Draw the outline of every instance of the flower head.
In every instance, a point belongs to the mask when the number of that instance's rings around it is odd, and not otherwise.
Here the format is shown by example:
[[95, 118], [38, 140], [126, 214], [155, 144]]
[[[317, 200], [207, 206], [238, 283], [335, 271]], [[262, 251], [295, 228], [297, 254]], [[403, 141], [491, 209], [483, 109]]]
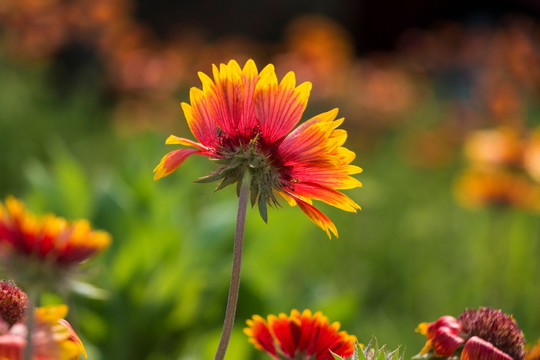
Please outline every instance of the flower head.
[[306, 106], [312, 85], [308, 81], [296, 86], [295, 74], [291, 71], [278, 83], [273, 65], [268, 65], [259, 73], [253, 61], [249, 60], [242, 68], [232, 59], [227, 65], [213, 66], [213, 80], [201, 71], [202, 89], [192, 88], [190, 92], [190, 104], [182, 103], [182, 107], [190, 129], [198, 142], [170, 135], [165, 143], [183, 145], [191, 147], [173, 151], [164, 156], [154, 171], [154, 179], [158, 179], [171, 173], [193, 154], [205, 155], [220, 165], [216, 171], [200, 179], [200, 182], [221, 181], [217, 189], [236, 183], [248, 172], [251, 176], [251, 204], [257, 203], [262, 217], [266, 222], [267, 214], [266, 206], [278, 204], [276, 194], [283, 196], [291, 206], [297, 205], [313, 222], [326, 231], [329, 237], [331, 232], [337, 236], [337, 229], [329, 218], [312, 205], [312, 200], [320, 200], [343, 210], [353, 212], [360, 208], [354, 201], [338, 190], [358, 187], [362, 184], [350, 175], [361, 172], [360, 168], [350, 164], [355, 156], [353, 152], [343, 147], [347, 134], [345, 130], [337, 129], [344, 119], [336, 119], [337, 109], [315, 116], [293, 130], [300, 120]]
[[55, 277], [71, 267], [80, 263], [108, 246], [111, 240], [109, 234], [103, 231], [92, 230], [87, 220], [80, 220], [70, 223], [66, 220], [51, 214], [39, 217], [28, 212], [23, 203], [12, 197], [8, 197], [4, 204], [0, 204], [0, 259], [16, 276], [25, 280], [36, 280], [35, 276], [39, 277], [40, 281], [47, 281], [47, 277], [53, 273]]
[[420, 355], [432, 354], [436, 357], [448, 357], [461, 354], [461, 360], [482, 360], [486, 359], [501, 360], [522, 360], [524, 356], [524, 342], [523, 335], [512, 316], [502, 313], [503, 311], [482, 307], [478, 309], [467, 310], [456, 319], [450, 316], [444, 316], [431, 323], [421, 323], [416, 330], [427, 337], [426, 346], [421, 350]]
[[[33, 360], [78, 360], [82, 353], [86, 359], [86, 353], [83, 345], [80, 339], [67, 321], [63, 319], [67, 314], [68, 308], [63, 305], [36, 308], [34, 312], [34, 327], [32, 333], [33, 355]], [[27, 327], [23, 322], [19, 322], [10, 327], [2, 327], [0, 330], [0, 359], [13, 360], [23, 360], [27, 341]]]
[[25, 292], [16, 286], [13, 282], [1, 280], [0, 283], [0, 320], [8, 324], [6, 325], [12, 326], [17, 322], [22, 320], [28, 307], [28, 297]]
[[305, 310], [301, 313], [296, 310], [292, 310], [289, 317], [282, 312], [279, 316], [269, 315], [266, 320], [256, 314], [247, 322], [248, 327], [243, 330], [249, 336], [249, 340], [256, 348], [266, 352], [276, 359], [305, 359], [328, 360], [333, 359], [332, 352], [342, 357], [348, 357], [354, 353], [356, 337], [348, 334], [344, 331], [339, 331], [340, 324], [336, 322], [329, 324], [328, 318], [320, 312], [312, 314], [310, 310]]
[[[69, 308], [65, 304], [35, 308], [33, 313], [32, 342], [33, 360], [79, 360], [81, 352], [86, 358], [85, 350], [80, 339], [67, 321], [63, 319], [67, 314]], [[28, 334], [28, 328], [26, 322], [28, 303], [28, 296], [12, 282], [0, 281], [0, 360], [22, 360], [26, 349]]]
[[465, 333], [469, 336], [476, 336], [492, 344], [500, 350], [506, 353], [516, 360], [521, 360], [524, 356], [524, 339], [523, 334], [512, 316], [505, 314], [500, 310], [496, 310], [486, 307], [482, 307], [478, 309], [468, 309], [457, 318], [462, 326]]

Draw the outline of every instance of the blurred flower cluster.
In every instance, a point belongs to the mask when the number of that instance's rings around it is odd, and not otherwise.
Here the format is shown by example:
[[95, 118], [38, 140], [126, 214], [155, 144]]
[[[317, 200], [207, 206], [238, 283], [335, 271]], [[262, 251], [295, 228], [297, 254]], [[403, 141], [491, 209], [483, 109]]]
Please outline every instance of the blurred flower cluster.
[[468, 131], [491, 126], [509, 126], [521, 129], [526, 123], [531, 104], [538, 103], [540, 86], [540, 51], [537, 46], [540, 27], [531, 19], [526, 17], [505, 19], [497, 26], [444, 23], [425, 29], [412, 29], [402, 35], [397, 49], [391, 52], [357, 56], [352, 35], [339, 23], [321, 15], [303, 15], [292, 20], [286, 28], [282, 40], [274, 44], [265, 44], [245, 36], [224, 36], [210, 41], [202, 30], [186, 27], [170, 29], [170, 34], [158, 35], [152, 28], [135, 17], [137, 3], [129, 0], [66, 1], [56, 0], [5, 0], [0, 5], [0, 43], [6, 56], [29, 62], [52, 60], [64, 49], [74, 44], [95, 56], [108, 84], [118, 96], [116, 118], [132, 130], [151, 118], [153, 123], [173, 121], [178, 110], [173, 94], [195, 82], [194, 74], [210, 63], [219, 63], [235, 57], [240, 63], [251, 57], [258, 62], [274, 63], [277, 69], [292, 69], [300, 82], [310, 80], [315, 87], [311, 97], [320, 103], [337, 102], [351, 121], [350, 127], [358, 133], [356, 141], [363, 144], [374, 143], [383, 130], [406, 124], [417, 118], [417, 110], [427, 105], [434, 96], [443, 108], [415, 132], [408, 143], [410, 161], [416, 165], [437, 166], [448, 163]]
[[[25, 359], [50, 360], [79, 360], [81, 353], [86, 359], [86, 353], [81, 341], [71, 326], [64, 318], [68, 311], [67, 305], [53, 305], [42, 307], [29, 307], [27, 294], [11, 282], [0, 280], [0, 358], [6, 360], [21, 360]], [[32, 357], [25, 357], [28, 342], [32, 344]], [[28, 317], [33, 317], [29, 323]]]
[[[0, 263], [3, 272], [24, 285], [28, 294], [10, 281], [0, 281], [0, 358], [10, 360], [34, 359], [67, 360], [79, 359], [81, 354], [86, 354], [81, 341], [69, 323], [65, 320], [68, 310], [67, 305], [51, 305], [44, 307], [38, 307], [41, 301], [41, 294], [45, 291], [66, 293], [77, 274], [76, 266], [108, 246], [110, 242], [110, 235], [103, 231], [93, 231], [86, 220], [81, 220], [71, 223], [54, 215], [37, 216], [27, 211], [24, 204], [13, 197], [8, 197], [4, 204], [0, 204]], [[34, 355], [24, 357], [25, 352]]]
[[540, 212], [540, 137], [538, 131], [520, 131], [513, 127], [501, 127], [494, 129], [473, 131], [469, 133], [465, 140], [464, 149], [467, 162], [467, 167], [456, 183], [456, 195], [459, 201], [466, 206], [476, 207], [487, 206], [498, 206], [515, 208], [536, 213]]

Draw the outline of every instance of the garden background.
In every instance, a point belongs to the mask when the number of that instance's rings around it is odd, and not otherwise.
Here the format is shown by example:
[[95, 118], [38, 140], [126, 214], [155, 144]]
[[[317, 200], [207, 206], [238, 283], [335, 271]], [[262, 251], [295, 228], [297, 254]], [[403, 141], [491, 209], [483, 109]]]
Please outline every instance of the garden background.
[[[404, 346], [408, 357], [418, 353], [426, 339], [413, 331], [420, 321], [432, 321], [444, 314], [458, 316], [466, 307], [491, 306], [513, 314], [530, 342], [540, 337], [540, 248], [538, 146], [535, 129], [540, 123], [540, 8], [532, 1], [476, 3], [414, 1], [406, 6], [386, 1], [289, 2], [261, 1], [257, 9], [247, 1], [177, 3], [124, 0], [1, 0], [0, 11], [0, 198], [12, 194], [25, 200], [31, 212], [53, 212], [68, 219], [85, 218], [113, 235], [112, 247], [82, 266], [86, 280], [104, 292], [94, 292], [85, 287], [61, 300], [70, 304], [70, 321], [83, 340], [90, 359], [211, 359], [219, 340], [229, 282], [237, 201], [233, 187], [213, 194], [213, 185], [192, 182], [214, 168], [205, 158], [190, 158], [177, 172], [155, 183], [151, 171], [170, 148], [163, 144], [169, 133], [191, 138], [180, 107], [192, 86], [200, 87], [197, 71], [211, 72], [211, 64], [253, 58], [260, 69], [273, 62], [279, 77], [292, 69], [300, 81], [311, 81], [314, 88], [303, 119], [338, 106], [349, 136], [346, 146], [355, 152], [364, 172], [357, 177], [365, 186], [346, 193], [363, 207], [356, 216], [321, 204], [320, 208], [336, 223], [341, 237], [330, 240], [295, 207], [272, 208], [266, 225], [255, 210], [248, 211], [242, 280], [235, 327], [227, 359], [263, 359], [267, 356], [254, 350], [241, 329], [252, 314], [289, 313], [292, 308], [319, 310], [366, 344], [373, 335], [391, 347]], [[493, 163], [482, 178], [467, 177], [476, 159], [501, 154], [512, 159]], [[486, 129], [514, 135], [474, 147], [474, 131]], [[488, 177], [504, 170], [507, 182]], [[61, 301], [56, 294], [48, 294], [44, 302]]]

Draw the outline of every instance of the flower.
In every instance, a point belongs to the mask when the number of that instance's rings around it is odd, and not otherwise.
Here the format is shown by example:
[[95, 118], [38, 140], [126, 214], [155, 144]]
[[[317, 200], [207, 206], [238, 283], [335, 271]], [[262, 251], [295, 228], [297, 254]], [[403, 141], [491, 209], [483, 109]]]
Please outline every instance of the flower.
[[464, 146], [466, 156], [471, 163], [476, 166], [481, 167], [513, 166], [520, 163], [522, 154], [523, 147], [522, 140], [517, 129], [505, 127], [495, 129], [479, 130], [471, 132], [467, 137]]
[[28, 297], [25, 292], [16, 286], [13, 282], [1, 280], [0, 283], [0, 320], [6, 323], [10, 326], [23, 319], [28, 306]]
[[13, 274], [22, 280], [41, 281], [45, 282], [49, 280], [49, 276], [56, 277], [102, 250], [110, 244], [111, 238], [107, 232], [92, 230], [87, 220], [80, 220], [70, 223], [66, 220], [51, 214], [39, 217], [28, 212], [23, 203], [11, 196], [6, 199], [5, 204], [0, 203], [0, 258], [7, 267], [12, 270]]
[[505, 314], [500, 310], [496, 310], [486, 307], [482, 307], [478, 309], [468, 309], [458, 317], [458, 321], [462, 325], [464, 332], [470, 336], [477, 336], [489, 342], [502, 351], [506, 353], [516, 360], [520, 360], [524, 358], [524, 337], [514, 318], [510, 315]]
[[[81, 352], [86, 358], [86, 353], [82, 342], [68, 322], [63, 319], [67, 314], [69, 308], [65, 305], [53, 305], [44, 307], [35, 308], [33, 313], [32, 336], [32, 351], [34, 360], [72, 360], [79, 359]], [[26, 321], [28, 306], [28, 298], [27, 294], [10, 281], [0, 281], [0, 360], [22, 360], [27, 346], [28, 332]]]
[[420, 354], [426, 356], [433, 355], [437, 357], [448, 357], [461, 354], [461, 360], [482, 360], [486, 359], [499, 360], [524, 360], [524, 339], [521, 331], [512, 316], [505, 314], [501, 311], [485, 307], [477, 309], [468, 309], [456, 319], [451, 316], [444, 316], [431, 323], [420, 323], [416, 331], [428, 337], [426, 343]]
[[249, 341], [258, 349], [266, 352], [276, 359], [313, 359], [317, 360], [334, 359], [331, 352], [342, 357], [350, 357], [354, 352], [355, 336], [349, 335], [344, 331], [339, 331], [340, 325], [337, 321], [329, 325], [328, 318], [320, 312], [312, 314], [310, 310], [305, 310], [301, 313], [296, 310], [292, 310], [290, 316], [282, 313], [277, 316], [269, 315], [265, 321], [261, 316], [255, 315], [247, 321], [248, 327], [243, 330], [249, 337]]
[[472, 208], [477, 208], [489, 206], [505, 208], [510, 207], [524, 210], [532, 213], [536, 213], [540, 212], [540, 186], [523, 174], [514, 171], [500, 170], [488, 170], [466, 169], [456, 181], [454, 191], [456, 198], [461, 205]]
[[[86, 353], [83, 345], [80, 339], [67, 321], [63, 319], [67, 314], [68, 308], [66, 305], [56, 305], [52, 306], [40, 307], [34, 310], [34, 320], [35, 324], [32, 332], [33, 360], [78, 360], [82, 353], [86, 359]], [[0, 328], [0, 359], [7, 360], [23, 360], [27, 341], [27, 327], [23, 322], [19, 322], [10, 327], [5, 326], [8, 324], [2, 322]]]
[[336, 119], [337, 109], [315, 116], [293, 130], [300, 120], [307, 103], [311, 87], [309, 81], [296, 86], [295, 74], [291, 71], [278, 83], [273, 65], [267, 65], [259, 74], [254, 61], [248, 60], [243, 69], [232, 59], [227, 65], [213, 66], [214, 81], [201, 71], [202, 89], [192, 88], [190, 92], [190, 104], [182, 103], [182, 107], [191, 131], [199, 142], [170, 135], [165, 144], [178, 144], [192, 147], [172, 151], [165, 155], [154, 170], [156, 180], [171, 173], [193, 154], [205, 155], [222, 166], [206, 177], [200, 178], [200, 183], [221, 180], [217, 190], [240, 181], [248, 171], [251, 177], [251, 204], [258, 203], [259, 211], [263, 219], [267, 219], [266, 206], [279, 204], [274, 194], [282, 195], [291, 206], [297, 205], [310, 219], [330, 236], [330, 232], [337, 236], [337, 230], [332, 221], [312, 204], [312, 200], [319, 200], [346, 211], [355, 212], [360, 208], [354, 201], [338, 190], [360, 187], [361, 183], [350, 175], [361, 173], [361, 168], [350, 164], [355, 157], [354, 152], [342, 147], [347, 137], [346, 130], [336, 129], [344, 120]]
[[432, 323], [423, 322], [417, 327], [416, 331], [426, 336], [428, 340], [420, 353], [425, 354], [432, 350], [435, 355], [440, 357], [447, 356], [451, 356], [454, 352], [464, 341], [458, 334], [461, 332], [461, 326], [455, 318], [451, 316], [444, 316]]

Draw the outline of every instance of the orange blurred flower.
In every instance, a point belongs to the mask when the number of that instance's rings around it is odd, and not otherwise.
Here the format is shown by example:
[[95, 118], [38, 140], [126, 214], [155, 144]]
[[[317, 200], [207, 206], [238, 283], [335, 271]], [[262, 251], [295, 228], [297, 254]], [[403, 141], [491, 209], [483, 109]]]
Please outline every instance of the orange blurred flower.
[[248, 60], [243, 69], [232, 59], [227, 65], [213, 66], [214, 81], [204, 73], [199, 73], [203, 85], [202, 89], [192, 88], [190, 94], [191, 104], [181, 103], [190, 129], [199, 142], [171, 135], [167, 140], [166, 144], [178, 144], [192, 147], [173, 151], [164, 156], [154, 171], [156, 179], [166, 176], [178, 168], [190, 155], [197, 154], [206, 156], [222, 165], [219, 169], [199, 181], [206, 182], [221, 180], [218, 189], [239, 182], [248, 170], [251, 177], [251, 204], [258, 203], [260, 214], [266, 222], [266, 205], [278, 204], [275, 194], [281, 194], [292, 206], [297, 205], [310, 219], [330, 236], [330, 231], [337, 236], [337, 229], [329, 218], [312, 205], [312, 200], [319, 200], [346, 211], [355, 212], [360, 208], [354, 201], [338, 190], [360, 187], [361, 183], [350, 175], [361, 172], [360, 168], [350, 164], [355, 157], [353, 152], [343, 147], [347, 134], [345, 130], [335, 129], [342, 124], [343, 119], [336, 120], [337, 109], [316, 116], [292, 130], [299, 122], [307, 103], [311, 87], [309, 81], [296, 86], [295, 73], [289, 72], [279, 84], [272, 65], [268, 65], [259, 74], [254, 61]]
[[42, 286], [48, 283], [61, 283], [62, 278], [68, 275], [71, 268], [106, 248], [112, 242], [108, 232], [92, 230], [87, 220], [80, 220], [70, 223], [66, 220], [51, 214], [43, 216], [37, 216], [28, 212], [23, 203], [11, 196], [6, 199], [5, 204], [0, 203], [0, 259], [15, 278], [30, 284]]
[[502, 206], [513, 207], [533, 212], [540, 212], [540, 186], [532, 182], [522, 174], [503, 170], [490, 171], [468, 170], [456, 181], [455, 190], [455, 194], [460, 203], [469, 207], [496, 206]]
[[540, 184], [540, 129], [536, 129], [529, 138], [526, 142], [524, 147], [523, 162], [523, 166], [528, 175], [535, 181]]
[[290, 316], [282, 313], [278, 316], [269, 315], [265, 321], [261, 316], [255, 315], [247, 321], [248, 327], [243, 330], [249, 337], [249, 341], [258, 349], [266, 352], [276, 359], [305, 359], [328, 360], [334, 359], [330, 351], [344, 358], [352, 355], [355, 348], [356, 337], [348, 334], [344, 331], [339, 331], [340, 325], [337, 321], [329, 325], [328, 318], [320, 312], [312, 314], [310, 310], [305, 310], [301, 313], [296, 310], [292, 310]]
[[469, 134], [465, 142], [465, 153], [472, 166], [485, 167], [489, 167], [507, 165], [520, 165], [523, 145], [518, 131], [513, 128], [497, 128], [499, 129], [480, 130], [472, 132]]
[[464, 145], [466, 156], [469, 164], [463, 175], [457, 180], [455, 189], [457, 198], [465, 205], [474, 207], [481, 206], [497, 205], [513, 207], [533, 212], [540, 212], [540, 154], [539, 135], [535, 134], [525, 136], [518, 129], [505, 127], [495, 129], [475, 131], [469, 134]]
[[310, 14], [296, 17], [287, 27], [284, 41], [286, 48], [286, 52], [275, 57], [275, 63], [280, 68], [289, 68], [294, 70], [299, 79], [309, 79], [315, 86], [312, 96], [325, 98], [334, 97], [345, 92], [349, 78], [349, 71], [354, 60], [354, 49], [352, 37], [342, 25], [325, 16]]

